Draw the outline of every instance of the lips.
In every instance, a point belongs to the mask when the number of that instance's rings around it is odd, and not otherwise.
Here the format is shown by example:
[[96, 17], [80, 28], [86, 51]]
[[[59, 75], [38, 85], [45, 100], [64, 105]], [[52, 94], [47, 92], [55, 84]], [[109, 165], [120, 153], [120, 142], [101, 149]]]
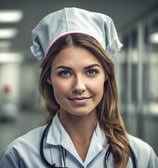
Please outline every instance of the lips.
[[67, 99], [71, 100], [69, 101], [80, 104], [84, 104], [92, 97], [71, 97]]
[[69, 97], [70, 100], [78, 100], [89, 99], [91, 97]]

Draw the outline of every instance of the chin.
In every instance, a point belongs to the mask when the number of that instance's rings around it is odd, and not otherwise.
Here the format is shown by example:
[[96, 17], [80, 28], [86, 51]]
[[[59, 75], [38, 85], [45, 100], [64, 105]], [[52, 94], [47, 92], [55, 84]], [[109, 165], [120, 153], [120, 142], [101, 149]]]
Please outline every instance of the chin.
[[71, 112], [71, 115], [78, 116], [85, 116], [96, 113], [96, 111], [91, 109], [91, 110], [86, 109], [88, 110], [79, 109], [77, 110], [71, 110], [70, 114]]

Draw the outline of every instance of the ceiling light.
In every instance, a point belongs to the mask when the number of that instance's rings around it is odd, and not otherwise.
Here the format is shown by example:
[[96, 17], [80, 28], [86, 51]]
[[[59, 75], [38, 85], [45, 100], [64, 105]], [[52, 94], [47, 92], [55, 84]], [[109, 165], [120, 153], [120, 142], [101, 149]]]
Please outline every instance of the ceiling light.
[[150, 42], [153, 43], [158, 43], [158, 32], [154, 32], [156, 33], [152, 33], [150, 36]]
[[19, 10], [0, 10], [0, 22], [3, 23], [18, 22], [22, 19], [23, 15], [23, 12]]
[[8, 52], [4, 53], [6, 52], [2, 53], [4, 52], [0, 53], [0, 63], [16, 62], [22, 62], [23, 60], [22, 54], [20, 53], [12, 53], [10, 52], [6, 53]]
[[0, 28], [0, 39], [10, 38], [14, 38], [17, 34], [18, 30], [17, 32], [17, 29], [13, 28]]

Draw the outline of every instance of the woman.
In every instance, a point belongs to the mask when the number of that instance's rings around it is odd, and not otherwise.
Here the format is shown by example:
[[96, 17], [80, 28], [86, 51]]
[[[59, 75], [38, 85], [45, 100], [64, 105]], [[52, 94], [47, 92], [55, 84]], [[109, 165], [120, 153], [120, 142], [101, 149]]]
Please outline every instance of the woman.
[[[39, 85], [41, 94], [44, 98], [46, 103], [46, 107], [49, 113], [48, 125], [40, 127], [17, 139], [10, 145], [1, 159], [0, 166], [6, 168], [13, 167], [38, 167], [42, 168], [47, 167], [64, 167], [83, 168], [81, 167], [94, 168], [98, 167], [101, 168], [107, 167], [122, 168], [131, 167], [156, 168], [158, 165], [158, 160], [156, 155], [150, 146], [144, 142], [127, 134], [118, 109], [118, 99], [116, 83], [115, 79], [114, 66], [106, 51], [113, 53], [114, 49], [118, 50], [121, 46], [118, 39], [114, 26], [109, 17], [75, 8], [65, 8], [64, 10], [56, 12], [46, 17], [39, 24], [33, 32], [34, 40], [34, 45], [32, 49], [33, 53], [38, 59], [42, 59]], [[99, 32], [105, 32], [105, 26], [107, 34], [104, 39], [99, 35], [98, 37]], [[59, 23], [59, 17], [61, 27], [53, 28], [51, 23]], [[82, 24], [78, 24], [77, 18], [81, 19]], [[66, 22], [61, 22], [61, 18], [66, 18]], [[87, 18], [88, 16], [89, 22], [86, 24]], [[75, 21], [72, 25], [72, 17]], [[92, 25], [94, 26], [90, 29], [87, 28]], [[102, 24], [104, 21], [104, 27], [101, 27]], [[69, 16], [72, 16], [68, 22]]]

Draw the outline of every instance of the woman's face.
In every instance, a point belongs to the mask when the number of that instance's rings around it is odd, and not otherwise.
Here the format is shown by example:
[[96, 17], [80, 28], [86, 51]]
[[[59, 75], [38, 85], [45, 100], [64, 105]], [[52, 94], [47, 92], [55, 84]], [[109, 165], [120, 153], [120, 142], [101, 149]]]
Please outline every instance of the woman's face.
[[50, 79], [47, 80], [52, 86], [54, 91], [54, 95], [60, 107], [60, 113], [68, 113], [72, 115], [79, 116], [84, 116], [93, 112], [97, 113], [96, 112], [96, 106], [98, 105], [102, 98], [104, 90], [105, 73], [101, 64], [93, 54], [87, 50], [83, 48], [72, 46], [68, 46], [58, 53], [54, 59], [51, 66], [51, 70]]

